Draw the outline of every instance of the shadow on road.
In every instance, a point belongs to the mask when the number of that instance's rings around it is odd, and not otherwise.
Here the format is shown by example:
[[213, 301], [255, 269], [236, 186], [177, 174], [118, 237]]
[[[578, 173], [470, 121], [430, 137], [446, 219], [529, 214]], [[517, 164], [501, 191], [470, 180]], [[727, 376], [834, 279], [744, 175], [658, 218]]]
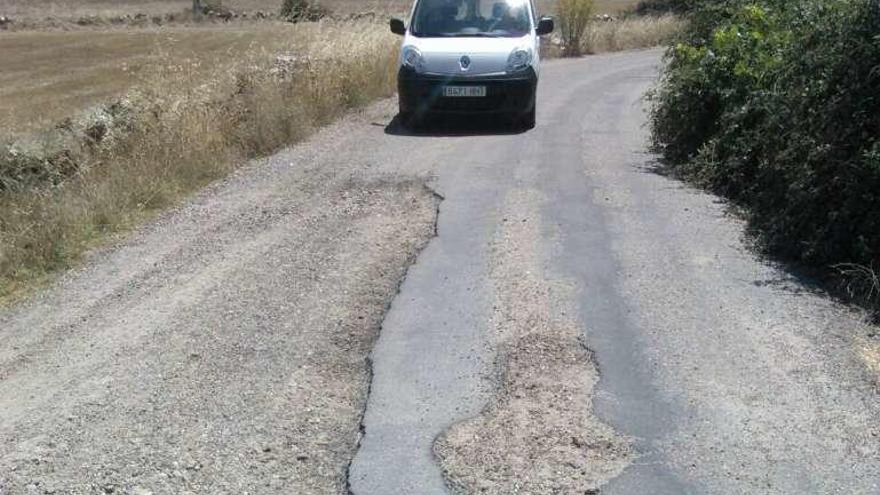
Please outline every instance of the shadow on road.
[[487, 116], [436, 116], [426, 120], [415, 127], [404, 125], [399, 115], [396, 115], [385, 128], [385, 133], [389, 135], [423, 137], [454, 137], [492, 135], [514, 135], [526, 133], [527, 129], [517, 126], [502, 118]]
[[776, 276], [746, 281], [757, 287], [770, 287], [777, 291], [796, 296], [811, 295], [830, 298], [842, 304], [853, 304], [865, 310], [867, 319], [875, 324], [880, 324], [880, 308], [871, 299], [876, 289], [871, 286], [873, 281], [850, 276], [846, 278], [844, 271], [854, 267], [814, 267], [769, 251], [756, 236], [757, 232], [748, 223], [748, 213], [736, 204], [712, 192], [701, 189], [680, 172], [675, 167], [658, 156], [650, 156], [646, 163], [638, 168], [644, 173], [659, 175], [669, 181], [673, 188], [686, 188], [702, 194], [711, 194], [713, 203], [721, 205], [723, 214], [741, 220], [744, 224], [744, 236], [741, 241], [743, 246], [751, 255], [776, 271]]

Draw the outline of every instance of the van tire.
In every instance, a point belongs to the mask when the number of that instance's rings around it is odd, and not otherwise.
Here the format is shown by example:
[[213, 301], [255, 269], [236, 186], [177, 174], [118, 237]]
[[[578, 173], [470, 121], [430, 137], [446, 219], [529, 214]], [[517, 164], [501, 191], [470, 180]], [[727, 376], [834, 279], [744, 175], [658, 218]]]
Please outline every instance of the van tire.
[[398, 117], [399, 126], [405, 129], [410, 130], [414, 128], [415, 118], [413, 114], [409, 112], [401, 112]]
[[536, 103], [532, 108], [521, 117], [520, 122], [520, 126], [524, 129], [533, 129], [536, 125]]

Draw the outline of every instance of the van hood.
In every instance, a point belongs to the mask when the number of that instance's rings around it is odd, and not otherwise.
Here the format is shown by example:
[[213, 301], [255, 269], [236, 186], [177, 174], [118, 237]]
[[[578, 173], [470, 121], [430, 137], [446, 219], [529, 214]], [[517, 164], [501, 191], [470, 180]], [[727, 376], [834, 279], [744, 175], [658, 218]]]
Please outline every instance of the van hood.
[[[426, 38], [416, 37], [408, 34], [404, 42], [404, 46], [408, 45], [417, 48], [422, 54], [424, 61], [424, 69], [426, 73], [433, 74], [451, 75], [463, 77], [506, 73], [509, 56], [516, 48], [529, 48], [529, 39], [528, 35], [518, 38], [501, 37], [495, 38], [472, 37]], [[470, 63], [465, 69], [461, 60], [465, 56], [469, 59]]]

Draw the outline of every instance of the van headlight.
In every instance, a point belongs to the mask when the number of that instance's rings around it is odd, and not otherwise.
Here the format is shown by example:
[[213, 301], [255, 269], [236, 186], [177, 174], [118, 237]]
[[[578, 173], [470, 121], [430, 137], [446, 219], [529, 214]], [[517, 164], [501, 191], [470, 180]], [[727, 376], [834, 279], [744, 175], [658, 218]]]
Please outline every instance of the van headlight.
[[528, 48], [518, 48], [513, 50], [509, 57], [507, 66], [508, 72], [515, 72], [524, 70], [530, 66], [532, 62], [533, 56], [532, 50]]
[[420, 51], [415, 46], [405, 46], [402, 51], [402, 64], [418, 72], [422, 72], [424, 68], [424, 59]]

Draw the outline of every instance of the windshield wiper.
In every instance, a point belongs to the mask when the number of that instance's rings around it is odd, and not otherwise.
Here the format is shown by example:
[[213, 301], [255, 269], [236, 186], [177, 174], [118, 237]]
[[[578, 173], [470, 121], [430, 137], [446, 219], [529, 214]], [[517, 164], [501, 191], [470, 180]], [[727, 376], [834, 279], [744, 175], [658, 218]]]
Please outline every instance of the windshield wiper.
[[503, 37], [503, 35], [499, 35], [487, 33], [459, 33], [452, 36], [455, 37], [473, 37], [492, 38], [496, 38]]
[[460, 38], [464, 37], [487, 38], [499, 38], [508, 37], [512, 35], [485, 33], [428, 33], [414, 32], [413, 34], [418, 37], [439, 38]]

